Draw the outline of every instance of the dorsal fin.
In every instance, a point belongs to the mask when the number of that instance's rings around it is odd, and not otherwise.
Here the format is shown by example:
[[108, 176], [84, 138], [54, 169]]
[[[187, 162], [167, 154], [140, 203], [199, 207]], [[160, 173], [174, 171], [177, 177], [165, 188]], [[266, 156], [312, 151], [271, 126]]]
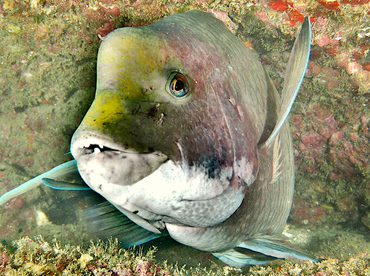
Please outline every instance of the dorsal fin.
[[276, 124], [273, 130], [267, 140], [260, 145], [260, 149], [265, 149], [269, 147], [273, 142], [279, 132], [285, 121], [292, 107], [294, 101], [298, 92], [304, 76], [307, 67], [309, 56], [310, 51], [311, 35], [311, 26], [310, 22], [309, 17], [306, 17], [304, 21], [300, 32], [295, 42], [290, 56], [285, 75], [285, 79], [282, 94], [282, 102], [280, 110]]

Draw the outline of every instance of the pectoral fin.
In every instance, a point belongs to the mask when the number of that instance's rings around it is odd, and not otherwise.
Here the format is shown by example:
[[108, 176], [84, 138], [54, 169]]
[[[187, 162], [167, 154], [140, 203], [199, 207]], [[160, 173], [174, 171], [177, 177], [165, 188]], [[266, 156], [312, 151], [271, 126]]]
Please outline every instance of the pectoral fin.
[[212, 253], [212, 254], [226, 264], [235, 267], [240, 268], [247, 265], [262, 265], [266, 263], [275, 259], [277, 259], [273, 257], [267, 256], [263, 254], [257, 252], [251, 251], [247, 251], [247, 250], [243, 253], [238, 252], [237, 250], [231, 249], [224, 252], [218, 253]]
[[70, 182], [58, 180], [56, 180], [49, 178], [43, 178], [42, 180], [45, 185], [53, 189], [62, 190], [82, 191], [87, 190], [91, 190], [91, 188], [85, 183], [81, 180], [83, 182]]
[[246, 265], [261, 265], [267, 262], [277, 258], [286, 259], [294, 258], [304, 260], [309, 260], [315, 262], [319, 260], [310, 254], [295, 248], [295, 247], [282, 239], [271, 237], [267, 237], [262, 237], [249, 239], [239, 245], [239, 246], [227, 251], [218, 253], [213, 253], [215, 256], [224, 262], [232, 266], [238, 267], [242, 267]]
[[[157, 238], [168, 235], [166, 231], [156, 233], [147, 230], [141, 227], [132, 221], [115, 207], [99, 195], [94, 193], [92, 196], [95, 201], [100, 199], [101, 203], [94, 203], [92, 207], [87, 208], [84, 212], [84, 218], [86, 221], [86, 229], [95, 236], [103, 239], [109, 237], [117, 238], [123, 247], [137, 246]], [[87, 202], [92, 200], [90, 198]]]
[[32, 189], [37, 187], [43, 183], [42, 179], [45, 178], [53, 178], [53, 179], [61, 177], [69, 174], [78, 172], [77, 166], [77, 162], [75, 160], [71, 160], [73, 161], [66, 162], [30, 180], [21, 185], [14, 189], [6, 193], [0, 197], [0, 205], [4, 204], [5, 202]]
[[294, 101], [296, 97], [303, 79], [308, 63], [310, 51], [311, 35], [311, 26], [310, 21], [307, 16], [304, 21], [300, 32], [295, 42], [292, 50], [290, 56], [285, 75], [284, 87], [283, 87], [281, 108], [274, 128], [267, 140], [263, 142], [260, 146], [260, 148], [266, 148], [270, 146], [284, 123], [292, 107]]

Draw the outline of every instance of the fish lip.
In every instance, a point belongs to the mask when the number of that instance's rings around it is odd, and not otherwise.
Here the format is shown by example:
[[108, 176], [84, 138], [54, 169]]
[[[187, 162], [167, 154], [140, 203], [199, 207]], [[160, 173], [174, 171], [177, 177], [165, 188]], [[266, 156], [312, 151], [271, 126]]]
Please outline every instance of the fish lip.
[[148, 151], [139, 151], [129, 148], [123, 144], [116, 142], [111, 138], [103, 135], [87, 131], [79, 131], [73, 137], [71, 143], [71, 153], [77, 162], [77, 169], [82, 178], [91, 189], [104, 196], [112, 197], [116, 193], [112, 191], [118, 187], [129, 186], [134, 184], [156, 171], [168, 158], [168, 156], [159, 151], [150, 150]]
[[140, 152], [123, 146], [115, 142], [110, 138], [90, 132], [84, 132], [76, 134], [72, 137], [71, 146], [71, 153], [73, 157], [77, 160], [81, 157], [90, 154], [97, 153], [101, 153], [105, 151], [115, 151], [120, 152], [126, 154], [147, 154], [154, 153], [154, 151]]

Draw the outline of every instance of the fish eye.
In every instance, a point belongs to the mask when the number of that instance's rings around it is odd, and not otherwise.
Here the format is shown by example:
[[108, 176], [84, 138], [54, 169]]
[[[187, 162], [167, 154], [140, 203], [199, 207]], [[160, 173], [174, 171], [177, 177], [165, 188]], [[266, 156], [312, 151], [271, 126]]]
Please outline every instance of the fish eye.
[[175, 72], [171, 74], [169, 80], [169, 90], [172, 95], [179, 98], [187, 95], [189, 91], [189, 85], [186, 77], [180, 73]]

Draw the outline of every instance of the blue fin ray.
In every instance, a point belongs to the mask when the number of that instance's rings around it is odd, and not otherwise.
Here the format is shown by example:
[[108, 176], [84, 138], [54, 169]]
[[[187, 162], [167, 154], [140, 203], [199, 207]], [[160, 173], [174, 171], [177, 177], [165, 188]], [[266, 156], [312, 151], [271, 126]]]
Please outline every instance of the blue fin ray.
[[242, 267], [246, 265], [262, 265], [272, 260], [279, 258], [285, 259], [294, 258], [316, 262], [319, 260], [310, 254], [296, 248], [284, 240], [274, 237], [266, 236], [264, 237], [252, 238], [245, 241], [233, 249], [222, 252], [213, 253], [213, 255], [229, 265], [237, 267]]
[[212, 253], [213, 255], [228, 265], [235, 267], [240, 268], [246, 265], [262, 265], [272, 260], [276, 259], [276, 258], [268, 256], [251, 251], [247, 253], [248, 252], [241, 253], [236, 250], [232, 249], [231, 249], [224, 252], [216, 253]]
[[254, 238], [246, 241], [239, 245], [236, 249], [241, 248], [250, 250], [264, 254], [271, 257], [288, 259], [291, 258], [295, 258], [303, 260], [309, 260], [315, 262], [319, 260], [312, 255], [294, 247], [295, 246], [282, 239], [270, 237], [262, 237], [260, 238]]
[[42, 179], [45, 178], [57, 178], [73, 173], [78, 172], [76, 160], [72, 160], [64, 163], [28, 181], [14, 189], [6, 193], [0, 197], [0, 205], [1, 205], [13, 198], [26, 192], [32, 189], [37, 187], [43, 183]]
[[73, 182], [69, 182], [51, 179], [52, 178], [42, 178], [43, 183], [47, 186], [53, 189], [62, 190], [78, 191], [91, 190], [91, 188], [85, 183], [81, 180], [82, 182], [77, 183]]
[[117, 238], [123, 247], [128, 247], [140, 245], [154, 239], [168, 235], [167, 231], [159, 234], [154, 233], [143, 228], [133, 222], [122, 213], [115, 207], [97, 194], [93, 194], [93, 200], [95, 201], [100, 198], [101, 203], [96, 203], [91, 207], [87, 208], [84, 212], [84, 219], [86, 222], [86, 229], [93, 235], [103, 239], [109, 237]]

